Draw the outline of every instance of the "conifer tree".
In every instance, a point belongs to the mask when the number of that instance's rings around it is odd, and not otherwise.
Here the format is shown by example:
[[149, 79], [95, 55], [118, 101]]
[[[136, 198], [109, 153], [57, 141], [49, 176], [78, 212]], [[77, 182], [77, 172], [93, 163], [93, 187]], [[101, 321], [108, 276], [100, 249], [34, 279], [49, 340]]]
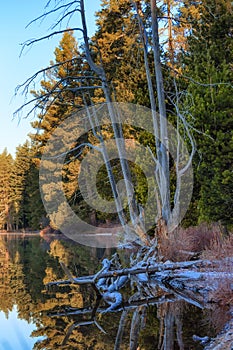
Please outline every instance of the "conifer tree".
[[6, 148], [1, 155], [0, 153], [0, 229], [5, 229], [10, 232], [13, 228], [13, 214], [14, 210], [13, 205], [11, 194], [12, 194], [11, 191], [10, 180], [12, 172], [13, 164], [13, 159], [11, 155], [7, 152]]
[[[36, 158], [31, 170], [31, 176], [34, 180], [34, 189], [31, 189], [30, 200], [32, 207], [34, 202], [38, 204], [35, 208], [37, 214], [37, 218], [34, 223], [33, 215], [29, 215], [33, 226], [35, 225], [41, 215], [44, 217], [44, 211], [41, 207], [42, 202], [40, 198], [39, 181], [39, 176], [40, 158], [46, 144], [53, 132], [60, 124], [73, 111], [79, 109], [83, 106], [82, 98], [78, 91], [83, 82], [79, 79], [86, 74], [86, 66], [82, 56], [78, 51], [77, 43], [73, 35], [72, 31], [64, 33], [59, 45], [54, 51], [55, 57], [55, 62], [50, 62], [51, 69], [47, 73], [46, 80], [41, 81], [41, 90], [33, 93], [38, 98], [41, 112], [38, 116], [38, 120], [32, 123], [33, 128], [37, 131], [31, 135], [34, 145], [36, 154]], [[64, 185], [68, 199], [72, 198], [77, 187], [76, 181], [70, 181], [77, 173], [79, 168], [76, 161], [76, 168], [73, 164], [64, 166]], [[46, 191], [50, 193], [50, 187]], [[44, 219], [41, 221], [48, 221]], [[35, 219], [35, 211], [34, 216]]]
[[189, 11], [188, 4], [184, 0], [186, 17], [192, 20], [192, 30], [188, 38], [188, 50], [185, 55], [185, 75], [189, 76], [188, 85], [188, 91], [193, 100], [192, 114], [195, 119], [195, 128], [202, 132], [196, 135], [198, 152], [201, 158], [196, 157], [195, 166], [197, 170], [196, 177], [198, 193], [194, 194], [198, 202], [198, 211], [199, 221], [219, 221], [225, 225], [231, 225], [233, 216], [232, 185], [233, 143], [233, 128], [232, 77], [232, 54], [233, 50], [232, 35], [232, 3], [228, 0], [204, 0], [195, 8], [196, 12]]
[[120, 102], [129, 102], [136, 103], [147, 106], [149, 105], [149, 96], [147, 92], [146, 72], [144, 67], [142, 50], [140, 42], [139, 31], [136, 17], [132, 9], [132, 4], [130, 0], [125, 1], [105, 0], [101, 3], [102, 8], [97, 14], [97, 30], [92, 40], [97, 47], [101, 57], [101, 63], [105, 69], [106, 75], [113, 91], [113, 95], [116, 100]]
[[41, 152], [43, 151], [43, 147], [55, 129], [70, 113], [75, 104], [76, 108], [82, 106], [82, 101], [78, 95], [76, 98], [75, 89], [80, 85], [78, 77], [84, 68], [83, 62], [78, 52], [77, 43], [72, 33], [73, 32], [65, 32], [58, 46], [54, 51], [55, 57], [55, 62], [51, 61], [50, 64], [51, 68], [46, 74], [46, 79], [41, 81], [41, 91], [34, 91], [34, 96], [38, 98], [38, 106], [41, 110], [41, 112], [38, 116], [38, 120], [32, 123], [33, 128], [37, 131], [31, 135], [32, 140], [36, 142], [36, 146], [39, 147]]
[[45, 210], [42, 202], [40, 190], [39, 185], [39, 162], [40, 162], [38, 154], [34, 148], [31, 151], [32, 156], [32, 160], [30, 164], [30, 167], [27, 174], [25, 182], [26, 182], [25, 191], [25, 205], [24, 209], [26, 217], [26, 221], [30, 229], [38, 230], [48, 225], [48, 221], [47, 219]]
[[10, 184], [12, 189], [12, 200], [14, 204], [14, 222], [16, 230], [24, 228], [24, 229], [28, 227], [27, 215], [28, 207], [27, 209], [28, 200], [27, 189], [28, 183], [27, 179], [29, 175], [29, 171], [32, 163], [29, 141], [26, 141], [22, 146], [18, 146], [16, 152], [16, 156], [14, 162]]

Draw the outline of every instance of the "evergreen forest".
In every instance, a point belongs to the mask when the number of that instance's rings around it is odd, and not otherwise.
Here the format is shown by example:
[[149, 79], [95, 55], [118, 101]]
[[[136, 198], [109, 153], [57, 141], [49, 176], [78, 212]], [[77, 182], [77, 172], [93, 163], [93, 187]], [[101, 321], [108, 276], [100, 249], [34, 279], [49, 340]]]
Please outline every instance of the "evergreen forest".
[[[204, 0], [200, 1], [176, 0], [164, 0], [156, 2], [156, 14], [158, 19], [160, 43], [159, 52], [163, 80], [165, 105], [169, 122], [176, 126], [176, 109], [182, 110], [195, 144], [195, 152], [192, 159], [192, 165], [194, 173], [194, 187], [190, 205], [181, 225], [185, 228], [203, 223], [217, 223], [227, 231], [232, 229], [233, 221], [233, 111], [232, 88], [233, 82], [232, 0]], [[76, 38], [81, 36], [69, 28], [63, 32], [54, 53], [54, 57], [48, 57], [48, 68], [37, 73], [26, 82], [32, 100], [31, 109], [35, 114], [32, 124], [33, 131], [23, 145], [18, 145], [14, 159], [6, 148], [0, 156], [0, 231], [39, 230], [49, 226], [53, 231], [59, 229], [56, 223], [62, 220], [62, 210], [54, 214], [55, 218], [47, 216], [41, 197], [39, 182], [40, 161], [47, 143], [54, 131], [68, 116], [89, 106], [105, 102], [106, 98], [96, 73], [91, 72], [85, 49], [85, 41]], [[149, 9], [150, 1], [102, 0], [96, 16], [96, 31], [89, 41], [89, 49], [94, 64], [103, 68], [112, 101], [130, 103], [151, 108], [152, 95], [149, 87], [145, 59], [151, 72], [151, 82], [154, 93], [153, 98], [156, 105], [160, 102], [154, 73], [155, 63], [152, 50], [153, 42], [153, 14]], [[99, 225], [109, 222], [115, 222], [119, 219], [116, 214], [94, 211], [85, 201], [81, 195], [77, 179], [83, 157], [88, 151], [88, 144], [95, 144], [95, 135], [90, 132], [82, 136], [82, 140], [78, 140], [73, 152], [69, 153], [63, 169], [63, 184], [66, 197], [71, 206], [85, 221]], [[143, 207], [147, 196], [147, 185], [142, 171], [134, 164], [129, 164], [135, 187], [136, 201]], [[102, 167], [98, 173], [97, 185], [102, 197], [109, 200], [113, 197], [106, 168]], [[148, 133], [141, 134], [137, 128], [124, 127], [124, 138], [135, 140], [153, 149], [153, 141]], [[117, 182], [122, 178], [122, 168], [118, 160], [111, 160], [111, 168]], [[173, 162], [170, 162], [170, 189], [174, 192]], [[107, 125], [103, 132], [105, 138], [112, 137], [113, 129]], [[40, 87], [34, 91], [31, 84], [35, 77], [40, 79]], [[146, 32], [146, 40], [141, 39]]]

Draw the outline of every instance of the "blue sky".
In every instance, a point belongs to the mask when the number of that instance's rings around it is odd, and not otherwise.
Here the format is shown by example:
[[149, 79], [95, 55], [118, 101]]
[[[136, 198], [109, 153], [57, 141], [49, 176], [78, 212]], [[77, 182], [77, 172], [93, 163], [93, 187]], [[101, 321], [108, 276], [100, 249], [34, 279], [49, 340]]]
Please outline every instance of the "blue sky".
[[[17, 146], [24, 143], [29, 132], [32, 131], [30, 124], [33, 118], [24, 119], [22, 114], [20, 121], [17, 119], [12, 120], [14, 111], [24, 103], [24, 96], [20, 95], [14, 97], [15, 88], [38, 70], [47, 66], [54, 57], [53, 53], [61, 38], [60, 36], [35, 44], [30, 50], [26, 50], [20, 57], [21, 48], [20, 44], [29, 39], [47, 35], [51, 24], [51, 19], [43, 22], [34, 23], [30, 27], [25, 28], [30, 21], [44, 12], [44, 7], [48, 0], [35, 1], [29, 0], [12, 0], [1, 2], [0, 21], [0, 42], [1, 46], [0, 67], [0, 101], [1, 105], [0, 112], [0, 154], [6, 146], [8, 151], [13, 155]], [[101, 0], [86, 0], [85, 3], [87, 20], [89, 33], [93, 33], [95, 20], [93, 15], [100, 7]], [[75, 23], [76, 26], [81, 23]]]

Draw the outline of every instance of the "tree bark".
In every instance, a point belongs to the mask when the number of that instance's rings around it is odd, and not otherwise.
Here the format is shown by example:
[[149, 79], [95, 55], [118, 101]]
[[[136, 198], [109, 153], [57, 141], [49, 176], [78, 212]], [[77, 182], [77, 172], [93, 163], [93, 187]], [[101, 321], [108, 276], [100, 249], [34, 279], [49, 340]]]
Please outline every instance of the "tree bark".
[[89, 44], [87, 34], [86, 20], [85, 16], [84, 1], [80, 0], [81, 18], [82, 20], [83, 34], [85, 46], [86, 57], [91, 69], [99, 76], [102, 82], [102, 86], [104, 93], [112, 126], [121, 166], [123, 177], [125, 183], [131, 222], [134, 228], [145, 245], [148, 243], [148, 238], [146, 234], [145, 229], [142, 230], [143, 224], [144, 223], [140, 222], [138, 206], [136, 201], [135, 196], [134, 190], [132, 190], [132, 185], [131, 173], [127, 159], [127, 157], [124, 140], [123, 132], [120, 120], [118, 120], [117, 116], [117, 112], [114, 107], [112, 102], [111, 95], [106, 76], [104, 69], [100, 66], [98, 66], [93, 62], [89, 48]]
[[160, 164], [163, 174], [162, 178], [160, 179], [161, 183], [162, 199], [162, 216], [167, 225], [170, 217], [171, 208], [170, 210], [170, 183], [169, 160], [169, 156], [168, 133], [167, 120], [165, 100], [163, 78], [161, 66], [160, 55], [159, 39], [158, 24], [157, 11], [156, 0], [151, 0], [151, 7], [152, 29], [152, 38], [154, 61], [154, 66], [156, 79], [157, 93], [159, 111], [160, 131], [160, 140], [161, 164]]

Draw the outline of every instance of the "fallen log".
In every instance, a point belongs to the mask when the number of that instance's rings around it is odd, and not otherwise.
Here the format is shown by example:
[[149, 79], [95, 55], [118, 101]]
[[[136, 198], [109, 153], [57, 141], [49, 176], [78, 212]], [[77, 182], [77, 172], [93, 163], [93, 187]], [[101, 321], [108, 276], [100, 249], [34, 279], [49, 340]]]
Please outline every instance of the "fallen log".
[[173, 262], [158, 263], [151, 265], [145, 262], [144, 267], [138, 267], [137, 265], [133, 267], [113, 270], [107, 271], [109, 272], [98, 273], [94, 275], [75, 277], [72, 276], [67, 268], [64, 269], [64, 265], [62, 266], [69, 278], [69, 280], [63, 280], [50, 282], [46, 284], [47, 287], [55, 285], [78, 284], [80, 285], [85, 284], [94, 284], [98, 279], [103, 278], [117, 277], [124, 276], [128, 276], [140, 274], [145, 273], [150, 275], [156, 272], [160, 272], [171, 271], [181, 269], [200, 268], [198, 269], [205, 268], [214, 268], [220, 265], [223, 261], [195, 260], [197, 261]]

